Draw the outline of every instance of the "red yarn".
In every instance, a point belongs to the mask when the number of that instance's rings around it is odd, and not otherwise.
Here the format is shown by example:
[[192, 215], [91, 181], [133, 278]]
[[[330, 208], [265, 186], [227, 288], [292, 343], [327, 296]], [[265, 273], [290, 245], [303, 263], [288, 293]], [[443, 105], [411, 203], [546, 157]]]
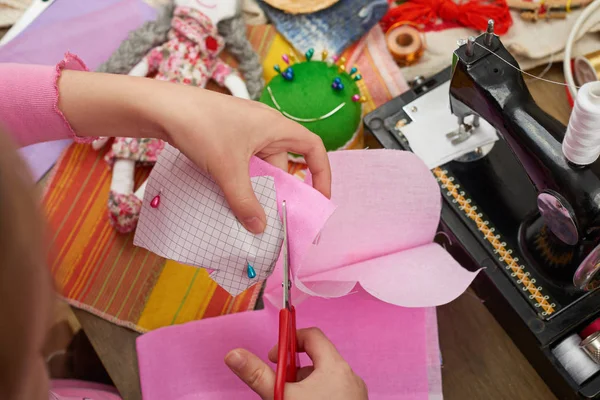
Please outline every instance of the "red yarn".
[[[385, 32], [393, 25], [398, 22], [412, 22], [424, 26], [426, 30], [435, 30], [440, 20], [444, 23], [455, 23], [459, 25], [481, 31], [486, 31], [489, 18], [495, 21], [495, 34], [502, 35], [506, 33], [512, 24], [512, 18], [505, 0], [471, 0], [458, 4], [451, 0], [409, 0], [389, 10], [380, 23]], [[391, 4], [394, 0], [389, 0]]]

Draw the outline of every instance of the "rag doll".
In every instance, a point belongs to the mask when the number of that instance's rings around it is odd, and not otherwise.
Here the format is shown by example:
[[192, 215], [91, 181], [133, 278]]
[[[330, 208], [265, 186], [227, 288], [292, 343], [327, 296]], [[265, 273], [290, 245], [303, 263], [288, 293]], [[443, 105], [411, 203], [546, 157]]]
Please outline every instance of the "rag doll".
[[[258, 97], [262, 88], [262, 70], [259, 59], [245, 36], [246, 28], [241, 15], [239, 0], [174, 0], [157, 20], [145, 24], [131, 35], [99, 70], [105, 72], [120, 73], [143, 77], [152, 76], [156, 79], [204, 88], [210, 79], [225, 87], [235, 96], [248, 99]], [[108, 204], [108, 212], [111, 224], [122, 234], [135, 230], [145, 189], [145, 181], [134, 193], [134, 171], [137, 164], [153, 164], [165, 145], [162, 141], [155, 139], [116, 138], [105, 158], [113, 172]], [[235, 70], [220, 59], [219, 55], [226, 47], [239, 61], [239, 68], [244, 73], [247, 83], [243, 81]], [[107, 144], [108, 139], [102, 138], [92, 144], [96, 150]]]

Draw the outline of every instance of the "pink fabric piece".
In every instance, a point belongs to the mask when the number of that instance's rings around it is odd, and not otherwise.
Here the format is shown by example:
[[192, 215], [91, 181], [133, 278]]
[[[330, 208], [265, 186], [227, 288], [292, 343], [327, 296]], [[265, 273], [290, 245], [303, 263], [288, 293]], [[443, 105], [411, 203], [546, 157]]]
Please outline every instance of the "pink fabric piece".
[[104, 400], [122, 400], [115, 388], [101, 384], [72, 380], [51, 380], [51, 390], [49, 396], [49, 400], [79, 400], [83, 399]]
[[[363, 291], [359, 289], [357, 293], [338, 299], [310, 298], [297, 307], [298, 328], [318, 326], [332, 341], [357, 374], [364, 379], [369, 389], [369, 399], [374, 400], [429, 400], [429, 382], [427, 337], [426, 333], [427, 309], [399, 308], [379, 301]], [[142, 393], [145, 400], [180, 399], [210, 400], [215, 399], [232, 399], [241, 400], [258, 398], [224, 364], [223, 359], [230, 350], [241, 347], [253, 352], [266, 361], [269, 349], [276, 343], [278, 328], [278, 309], [267, 303], [265, 310], [241, 313], [203, 320], [182, 325], [163, 328], [148, 333], [137, 339], [138, 360], [140, 371]], [[304, 356], [300, 365], [311, 365]]]
[[13, 137], [17, 144], [23, 147], [33, 144], [63, 139], [73, 138], [80, 142], [90, 142], [93, 138], [80, 138], [75, 133], [61, 111], [58, 106], [59, 99], [58, 84], [63, 69], [87, 71], [87, 67], [77, 56], [67, 53], [64, 59], [54, 67], [37, 65], [9, 64], [0, 64], [0, 116], [0, 122]]
[[[441, 196], [435, 179], [422, 161], [412, 153], [393, 150], [337, 151], [329, 154], [332, 171], [332, 200], [338, 207], [321, 231], [316, 244], [309, 247], [302, 257], [291, 262], [295, 288], [293, 292], [297, 303], [307, 296], [338, 297], [348, 294], [359, 282], [365, 290], [381, 300], [406, 307], [429, 307], [444, 304], [456, 298], [470, 285], [476, 274], [465, 270], [442, 248], [432, 243], [440, 220]], [[264, 296], [276, 305], [281, 303], [281, 283], [268, 281]], [[277, 266], [273, 276], [281, 276], [281, 265]], [[306, 183], [312, 183], [310, 173]]]
[[[249, 167], [251, 177], [273, 177], [270, 186], [261, 188], [259, 197], [267, 208], [268, 229], [263, 236], [256, 237], [245, 231], [235, 220], [225, 201], [223, 194], [212, 178], [172, 146], [167, 144], [149, 177], [133, 245], [145, 248], [161, 256], [184, 264], [217, 270], [210, 276], [234, 297], [269, 276], [273, 270], [272, 266], [279, 257], [283, 237], [280, 226], [281, 204], [287, 200], [290, 247], [290, 259], [292, 263], [299, 263], [311, 243], [335, 209], [334, 204], [313, 188], [288, 173], [257, 158], [252, 158]], [[255, 278], [247, 278], [247, 262], [252, 262], [257, 274]], [[161, 205], [156, 209], [151, 206], [151, 200], [161, 192]], [[238, 234], [240, 238], [244, 238], [245, 245], [236, 245], [235, 250], [228, 250], [236, 242]], [[179, 217], [183, 211], [187, 214], [186, 218]]]

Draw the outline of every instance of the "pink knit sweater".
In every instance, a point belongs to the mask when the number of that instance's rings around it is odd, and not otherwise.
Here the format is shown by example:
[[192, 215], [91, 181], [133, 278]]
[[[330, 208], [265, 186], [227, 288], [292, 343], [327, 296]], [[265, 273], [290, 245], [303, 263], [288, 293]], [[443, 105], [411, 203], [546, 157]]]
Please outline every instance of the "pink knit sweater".
[[90, 142], [93, 138], [84, 139], [77, 136], [58, 107], [58, 81], [63, 70], [87, 70], [86, 66], [77, 56], [67, 53], [64, 59], [55, 66], [26, 65], [16, 64], [0, 64], [0, 123], [20, 146], [24, 146], [49, 141], [72, 138], [79, 142]]
[[[72, 138], [79, 142], [93, 141], [93, 137], [84, 139], [77, 136], [61, 111], [58, 107], [59, 94], [58, 89], [58, 83], [62, 70], [66, 69], [79, 70], [87, 70], [85, 64], [77, 57], [71, 54], [66, 54], [65, 58], [55, 66], [44, 66], [9, 64], [0, 64], [0, 124], [13, 138], [21, 147], [37, 143], [68, 138]], [[76, 381], [52, 381], [49, 400], [69, 400], [82, 399], [107, 400], [121, 400], [115, 389], [101, 385]]]

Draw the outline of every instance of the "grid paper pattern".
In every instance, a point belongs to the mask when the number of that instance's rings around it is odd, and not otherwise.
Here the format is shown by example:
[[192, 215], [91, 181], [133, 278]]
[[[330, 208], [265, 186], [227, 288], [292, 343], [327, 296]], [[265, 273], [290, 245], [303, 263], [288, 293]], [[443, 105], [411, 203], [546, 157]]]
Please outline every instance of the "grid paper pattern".
[[[172, 146], [166, 145], [150, 175], [133, 244], [145, 248], [165, 258], [189, 265], [214, 270], [210, 276], [228, 292], [235, 296], [271, 274], [281, 249], [283, 240], [283, 226], [278, 214], [274, 178], [269, 176], [252, 177], [252, 185], [259, 201], [266, 211], [267, 227], [262, 235], [253, 235], [244, 228], [235, 217], [228, 205], [221, 190], [209, 175], [200, 170], [197, 166]], [[252, 265], [258, 275], [253, 280], [247, 277], [247, 263]], [[160, 193], [160, 205], [155, 209], [150, 206], [150, 201]]]

